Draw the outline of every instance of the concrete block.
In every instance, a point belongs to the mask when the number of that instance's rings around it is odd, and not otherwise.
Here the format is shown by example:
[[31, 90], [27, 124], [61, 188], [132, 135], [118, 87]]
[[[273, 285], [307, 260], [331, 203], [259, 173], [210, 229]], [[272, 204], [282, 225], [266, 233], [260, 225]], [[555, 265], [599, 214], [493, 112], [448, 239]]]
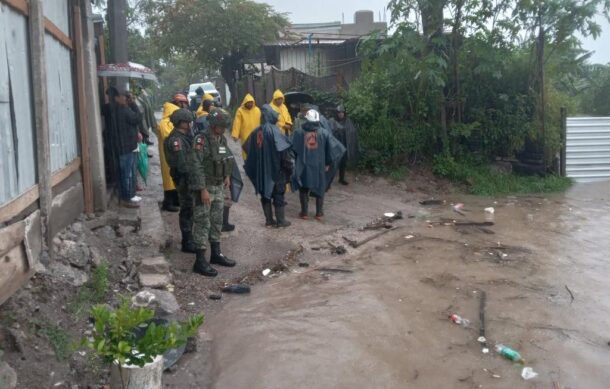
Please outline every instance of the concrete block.
[[142, 261], [139, 267], [139, 271], [142, 273], [146, 273], [161, 274], [169, 273], [169, 265], [165, 258], [161, 256], [151, 257], [142, 259]]
[[79, 183], [60, 193], [53, 198], [52, 205], [51, 214], [49, 218], [51, 236], [54, 236], [74, 221], [83, 211], [83, 186]]
[[165, 288], [169, 284], [170, 284], [172, 279], [170, 274], [158, 274], [138, 273], [139, 281], [142, 288], [161, 289]]

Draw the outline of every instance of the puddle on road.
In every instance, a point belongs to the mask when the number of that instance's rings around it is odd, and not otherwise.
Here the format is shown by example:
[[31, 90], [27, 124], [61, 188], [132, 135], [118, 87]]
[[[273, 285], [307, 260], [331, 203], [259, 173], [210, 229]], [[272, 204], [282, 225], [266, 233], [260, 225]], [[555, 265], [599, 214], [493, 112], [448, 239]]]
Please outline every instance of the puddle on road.
[[[324, 267], [346, 269], [354, 272], [306, 270], [277, 278], [254, 288], [251, 296], [232, 301], [205, 326], [214, 338], [207, 360], [209, 375], [199, 385], [215, 388], [479, 388], [553, 387], [554, 382], [564, 388], [607, 388], [610, 376], [607, 366], [610, 354], [610, 300], [608, 296], [610, 205], [603, 195], [610, 192], [610, 184], [576, 186], [569, 194], [559, 196], [497, 199], [497, 204], [481, 198], [462, 197], [456, 200], [465, 204], [465, 217], [452, 213], [450, 205], [427, 207], [428, 219], [451, 218], [485, 221], [484, 207], [495, 206], [493, 233], [441, 225], [429, 228], [424, 220], [410, 221], [413, 225], [391, 233], [370, 244], [356, 257], [324, 263]], [[503, 343], [519, 351], [540, 376], [528, 382], [522, 380], [520, 367], [492, 353], [485, 355], [476, 339], [479, 335], [479, 299], [482, 291], [486, 292], [486, 336], [490, 345]], [[446, 319], [453, 312], [471, 320], [471, 328], [463, 328]]]

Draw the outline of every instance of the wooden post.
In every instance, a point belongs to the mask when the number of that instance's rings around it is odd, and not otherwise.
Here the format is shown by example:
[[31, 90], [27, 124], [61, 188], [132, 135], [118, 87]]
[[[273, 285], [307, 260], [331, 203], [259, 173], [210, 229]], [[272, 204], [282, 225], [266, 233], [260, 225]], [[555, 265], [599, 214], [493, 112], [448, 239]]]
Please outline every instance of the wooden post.
[[52, 240], [48, 229], [52, 205], [52, 190], [50, 160], [50, 145], [48, 115], [47, 82], [45, 59], [45, 33], [43, 7], [43, 0], [29, 0], [29, 17], [30, 53], [32, 80], [32, 89], [42, 92], [34, 94], [33, 100], [35, 109], [34, 111], [36, 146], [37, 177], [39, 192], [39, 205], [41, 216], [41, 229], [43, 248], [47, 247], [51, 256]]
[[99, 85], [97, 74], [97, 66], [95, 50], [95, 34], [92, 21], [92, 8], [90, 0], [78, 0], [81, 2], [82, 40], [83, 59], [85, 79], [85, 104], [88, 122], [88, 133], [90, 170], [93, 205], [95, 211], [105, 211], [107, 207], [107, 199], [104, 158], [102, 128], [100, 113]]
[[82, 176], [84, 197], [84, 210], [86, 214], [93, 213], [94, 209], [91, 170], [91, 163], [89, 145], [88, 121], [86, 99], [85, 76], [85, 71], [83, 47], [83, 32], [80, 5], [76, 2], [73, 8], [74, 35], [76, 66], [77, 93], [78, 113], [78, 120], [81, 148]]
[[560, 110], [560, 119], [561, 121], [560, 126], [561, 136], [562, 142], [561, 140], [560, 162], [560, 175], [564, 177], [567, 175], [566, 170], [566, 164], [567, 132], [567, 109], [563, 106]]

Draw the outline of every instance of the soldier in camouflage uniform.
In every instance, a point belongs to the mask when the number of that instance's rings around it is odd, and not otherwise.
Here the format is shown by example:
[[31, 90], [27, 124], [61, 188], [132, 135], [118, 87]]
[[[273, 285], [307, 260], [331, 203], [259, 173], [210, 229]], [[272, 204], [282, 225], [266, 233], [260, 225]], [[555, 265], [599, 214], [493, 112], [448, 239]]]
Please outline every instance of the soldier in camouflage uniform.
[[174, 126], [174, 128], [164, 142], [164, 148], [165, 154], [170, 170], [170, 174], [176, 187], [180, 204], [179, 223], [182, 236], [182, 251], [188, 253], [195, 253], [192, 230], [193, 222], [193, 201], [192, 192], [189, 186], [190, 156], [193, 143], [193, 138], [191, 134], [191, 125], [193, 121], [193, 114], [187, 109], [178, 109], [170, 116], [170, 120]]
[[[220, 241], [223, 218], [224, 197], [225, 189], [230, 186], [230, 176], [233, 168], [234, 158], [228, 146], [224, 133], [230, 122], [229, 114], [225, 111], [217, 108], [211, 111], [208, 117], [209, 131], [201, 132], [195, 136], [191, 155], [192, 159], [189, 178], [195, 204], [193, 216], [194, 223], [193, 228], [196, 257], [196, 261], [192, 270], [196, 273], [213, 277], [218, 273], [210, 264], [230, 267], [235, 266], [235, 262], [222, 254], [220, 248]], [[206, 261], [205, 256], [208, 240], [211, 248], [210, 263]]]

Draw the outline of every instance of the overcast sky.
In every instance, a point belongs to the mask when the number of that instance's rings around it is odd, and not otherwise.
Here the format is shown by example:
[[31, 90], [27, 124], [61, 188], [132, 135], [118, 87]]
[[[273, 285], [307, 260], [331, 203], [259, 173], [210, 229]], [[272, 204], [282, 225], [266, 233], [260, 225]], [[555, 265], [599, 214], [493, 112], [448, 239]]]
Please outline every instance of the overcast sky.
[[[289, 19], [294, 23], [309, 23], [322, 22], [341, 21], [344, 14], [345, 23], [353, 23], [353, 15], [355, 11], [363, 9], [373, 10], [375, 15], [375, 21], [378, 21], [380, 12], [383, 19], [383, 10], [389, 1], [385, 0], [310, 0], [306, 1], [292, 0], [256, 0], [259, 2], [264, 2], [273, 6], [277, 11], [288, 14]], [[610, 63], [610, 25], [603, 17], [599, 16], [598, 21], [602, 26], [602, 35], [596, 40], [588, 38], [583, 41], [585, 50], [596, 51], [592, 58], [592, 62], [605, 63]], [[387, 12], [387, 19], [391, 16]]]

